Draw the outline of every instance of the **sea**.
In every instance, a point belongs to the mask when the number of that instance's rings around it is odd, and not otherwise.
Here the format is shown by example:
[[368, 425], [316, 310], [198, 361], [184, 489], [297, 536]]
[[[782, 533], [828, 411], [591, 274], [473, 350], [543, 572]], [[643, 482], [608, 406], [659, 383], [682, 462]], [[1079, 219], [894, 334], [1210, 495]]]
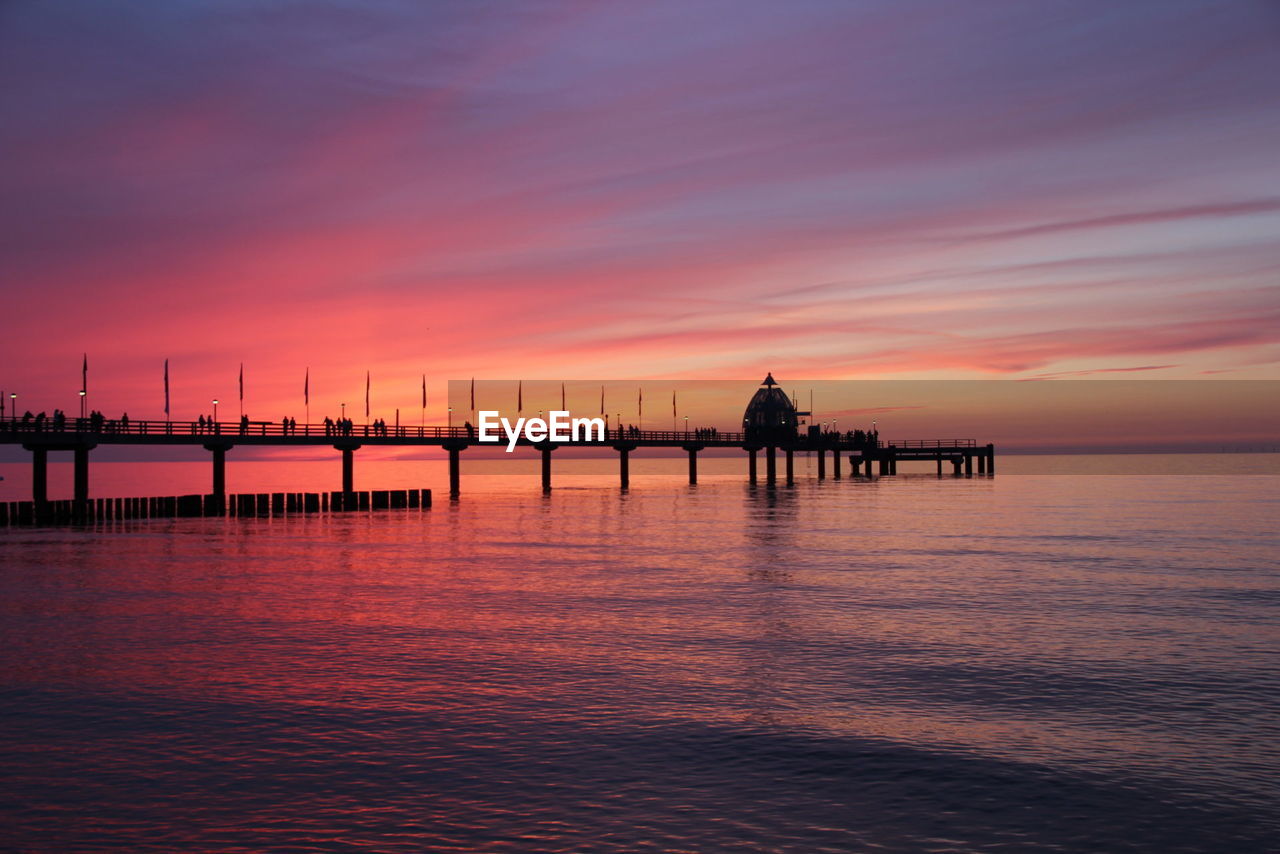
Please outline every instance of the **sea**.
[[[885, 478], [816, 479], [816, 460], [798, 457], [795, 485], [748, 484], [742, 458], [707, 458], [690, 486], [682, 459], [634, 459], [631, 489], [620, 490], [613, 460], [555, 460], [554, 490], [540, 491], [535, 459], [464, 462], [462, 496], [451, 502], [442, 460], [357, 460], [357, 489], [435, 488], [432, 508], [273, 517], [109, 521], [78, 528], [0, 528], [0, 850], [23, 852], [1230, 852], [1280, 852], [1280, 466], [1274, 453], [1140, 457], [998, 457], [996, 477], [937, 477], [927, 465]], [[93, 495], [175, 495], [207, 489], [207, 463], [94, 463]], [[341, 470], [335, 461], [228, 462], [229, 492], [333, 490]], [[29, 467], [0, 464], [0, 500], [27, 498]], [[69, 465], [53, 466], [51, 498], [70, 492]]]

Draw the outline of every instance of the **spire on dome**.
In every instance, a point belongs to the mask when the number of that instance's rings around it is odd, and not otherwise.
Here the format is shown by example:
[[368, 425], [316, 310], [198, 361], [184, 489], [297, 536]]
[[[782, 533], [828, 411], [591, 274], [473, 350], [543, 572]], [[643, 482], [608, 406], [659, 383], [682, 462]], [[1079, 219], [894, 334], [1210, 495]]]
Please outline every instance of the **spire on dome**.
[[777, 384], [773, 378], [771, 372], [769, 372], [762, 384], [763, 386], [771, 387]]

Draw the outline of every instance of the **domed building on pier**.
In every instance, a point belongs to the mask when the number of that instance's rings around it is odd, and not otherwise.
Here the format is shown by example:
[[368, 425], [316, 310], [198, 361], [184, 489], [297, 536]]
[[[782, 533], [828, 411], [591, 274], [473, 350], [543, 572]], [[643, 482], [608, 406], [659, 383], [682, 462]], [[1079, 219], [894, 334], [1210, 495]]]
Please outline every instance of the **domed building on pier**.
[[748, 440], [769, 444], [778, 444], [793, 441], [797, 438], [800, 418], [810, 416], [808, 411], [799, 411], [788, 395], [779, 387], [770, 373], [748, 403], [743, 417], [743, 430]]

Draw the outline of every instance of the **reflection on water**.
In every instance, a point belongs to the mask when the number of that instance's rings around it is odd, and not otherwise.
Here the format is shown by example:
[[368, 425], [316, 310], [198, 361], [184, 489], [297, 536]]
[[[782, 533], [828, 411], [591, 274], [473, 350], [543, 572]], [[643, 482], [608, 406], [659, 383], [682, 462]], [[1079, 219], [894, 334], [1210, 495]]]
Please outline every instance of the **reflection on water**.
[[[1000, 475], [1124, 475], [1147, 474], [1188, 475], [1280, 475], [1280, 454], [999, 455], [996, 462]], [[164, 496], [205, 493], [212, 487], [210, 462], [128, 463], [93, 460], [89, 471], [92, 497]], [[306, 461], [227, 461], [227, 488], [230, 493], [319, 492], [341, 489], [340, 457], [335, 451], [330, 458]], [[442, 497], [448, 491], [448, 466], [442, 459], [379, 459], [378, 449], [368, 448], [356, 454], [355, 485], [359, 490], [432, 488]], [[537, 488], [540, 462], [537, 452], [524, 448], [509, 456], [472, 450], [462, 456], [462, 487], [466, 493]], [[605, 458], [576, 458], [561, 450], [553, 462], [553, 481], [557, 488], [598, 488], [618, 480], [616, 454]], [[687, 477], [687, 457], [657, 456], [654, 451], [641, 451], [630, 456], [632, 486], [664, 484]], [[699, 455], [699, 481], [744, 483], [747, 471], [746, 455], [734, 450], [717, 455], [709, 451]], [[31, 466], [26, 463], [0, 463], [0, 502], [31, 499]], [[73, 472], [69, 452], [50, 453], [48, 495], [52, 500], [73, 497]], [[801, 453], [795, 456], [795, 476], [802, 481], [817, 478], [817, 457]], [[934, 462], [900, 462], [901, 476], [934, 476]], [[849, 480], [849, 466], [842, 471]]]
[[526, 478], [476, 478], [465, 500], [418, 511], [273, 519], [131, 522], [87, 530], [16, 529], [0, 532], [0, 763], [0, 820], [7, 849], [62, 851], [124, 846], [132, 850], [797, 851], [891, 850], [1258, 851], [1280, 848], [1280, 818], [1273, 787], [1279, 767], [1276, 477], [1028, 477], [813, 481], [775, 490], [712, 474], [697, 487], [642, 475], [627, 494], [586, 475], [543, 497]]

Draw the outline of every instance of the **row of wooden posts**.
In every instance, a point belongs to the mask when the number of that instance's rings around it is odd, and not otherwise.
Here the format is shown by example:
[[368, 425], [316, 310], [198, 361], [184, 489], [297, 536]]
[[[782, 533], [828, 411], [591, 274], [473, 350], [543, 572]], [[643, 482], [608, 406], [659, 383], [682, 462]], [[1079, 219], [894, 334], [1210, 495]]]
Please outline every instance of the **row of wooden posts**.
[[0, 525], [64, 524], [136, 519], [237, 516], [242, 517], [282, 516], [303, 514], [394, 509], [425, 509], [431, 506], [433, 492], [429, 489], [313, 493], [291, 492], [235, 494], [231, 495], [200, 494], [160, 497], [102, 498], [79, 501], [72, 500], [0, 502]]

